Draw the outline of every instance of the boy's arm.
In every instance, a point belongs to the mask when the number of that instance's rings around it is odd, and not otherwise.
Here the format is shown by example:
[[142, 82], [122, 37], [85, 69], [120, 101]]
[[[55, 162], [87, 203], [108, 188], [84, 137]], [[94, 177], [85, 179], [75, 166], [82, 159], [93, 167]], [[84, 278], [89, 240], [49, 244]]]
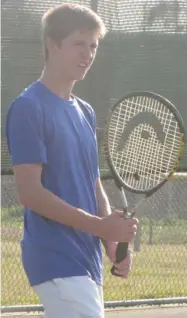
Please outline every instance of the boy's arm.
[[91, 215], [80, 209], [74, 207], [70, 205], [56, 196], [51, 192], [46, 189], [42, 186], [41, 181], [42, 165], [30, 164], [24, 164], [20, 165], [14, 165], [14, 173], [17, 189], [18, 196], [21, 204], [25, 207], [30, 208], [37, 213], [42, 216], [52, 220], [83, 231], [86, 231], [94, 235], [101, 235], [100, 226], [100, 222], [101, 218]]

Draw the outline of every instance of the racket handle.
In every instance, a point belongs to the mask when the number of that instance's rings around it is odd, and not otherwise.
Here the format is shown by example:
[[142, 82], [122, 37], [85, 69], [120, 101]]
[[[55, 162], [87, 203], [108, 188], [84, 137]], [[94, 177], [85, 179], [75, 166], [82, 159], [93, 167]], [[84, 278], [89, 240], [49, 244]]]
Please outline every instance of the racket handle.
[[[127, 257], [128, 247], [128, 243], [126, 242], [122, 242], [118, 243], [116, 251], [116, 263], [120, 263], [121, 262]], [[116, 276], [121, 276], [117, 274], [115, 272], [115, 266], [113, 266], [111, 270], [111, 273]]]
[[[116, 263], [120, 263], [122, 261], [127, 257], [128, 247], [128, 243], [126, 242], [119, 242], [116, 249]], [[123, 205], [123, 209], [124, 217], [126, 218], [128, 214], [128, 205], [127, 201], [123, 187], [120, 187], [120, 192], [121, 201]], [[121, 276], [117, 274], [115, 272], [115, 266], [113, 266], [111, 270], [111, 273], [116, 276]]]

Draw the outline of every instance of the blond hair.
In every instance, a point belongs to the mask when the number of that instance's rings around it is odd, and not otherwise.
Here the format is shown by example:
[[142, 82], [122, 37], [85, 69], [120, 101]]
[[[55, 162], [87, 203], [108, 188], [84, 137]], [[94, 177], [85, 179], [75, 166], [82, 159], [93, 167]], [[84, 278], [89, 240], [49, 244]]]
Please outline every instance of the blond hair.
[[106, 29], [104, 24], [101, 18], [93, 11], [87, 7], [77, 4], [65, 3], [54, 7], [50, 9], [43, 15], [42, 20], [42, 37], [44, 49], [44, 53], [45, 61], [48, 57], [48, 51], [45, 44], [45, 40], [48, 36], [50, 38], [59, 45], [63, 39], [70, 35], [73, 31], [85, 29], [90, 30], [97, 30], [99, 38], [103, 38], [106, 33]]

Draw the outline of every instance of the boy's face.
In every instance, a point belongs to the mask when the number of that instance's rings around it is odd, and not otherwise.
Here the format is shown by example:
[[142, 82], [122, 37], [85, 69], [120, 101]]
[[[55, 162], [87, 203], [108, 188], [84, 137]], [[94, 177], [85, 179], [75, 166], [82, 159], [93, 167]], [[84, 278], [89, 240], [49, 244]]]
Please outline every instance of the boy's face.
[[99, 42], [99, 36], [97, 32], [88, 30], [78, 31], [79, 30], [72, 32], [69, 36], [62, 40], [61, 45], [57, 45], [53, 43], [48, 47], [49, 51], [49, 55], [55, 65], [55, 68], [57, 68], [61, 74], [63, 78], [69, 81], [75, 81], [82, 80], [85, 76], [92, 64], [95, 58]]

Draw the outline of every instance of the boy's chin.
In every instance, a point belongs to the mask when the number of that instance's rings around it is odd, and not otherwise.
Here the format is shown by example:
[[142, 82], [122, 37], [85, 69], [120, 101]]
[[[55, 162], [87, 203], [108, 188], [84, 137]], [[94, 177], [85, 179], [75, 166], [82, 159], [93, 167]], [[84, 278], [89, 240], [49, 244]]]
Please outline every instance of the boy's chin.
[[84, 79], [88, 71], [88, 69], [86, 70], [82, 70], [75, 73], [74, 76], [75, 81], [79, 81]]
[[76, 78], [73, 80], [77, 81], [80, 81], [84, 79], [86, 75], [86, 72], [85, 74], [81, 74], [74, 77]]

